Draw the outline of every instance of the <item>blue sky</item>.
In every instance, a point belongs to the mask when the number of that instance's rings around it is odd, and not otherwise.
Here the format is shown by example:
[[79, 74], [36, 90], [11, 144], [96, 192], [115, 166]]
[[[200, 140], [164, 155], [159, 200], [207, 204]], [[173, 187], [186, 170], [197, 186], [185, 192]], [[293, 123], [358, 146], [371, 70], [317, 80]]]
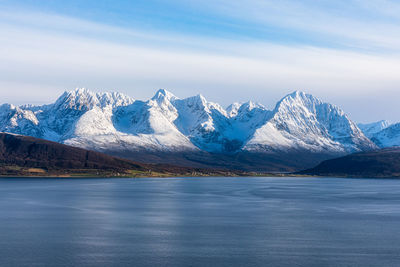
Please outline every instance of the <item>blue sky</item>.
[[227, 105], [231, 102], [253, 100], [272, 108], [278, 99], [293, 90], [303, 90], [342, 107], [354, 120], [365, 122], [383, 119], [400, 122], [400, 111], [396, 103], [400, 96], [400, 2], [380, 0], [316, 1], [296, 1], [292, 0], [270, 1], [251, 0], [241, 1], [216, 0], [192, 1], [185, 0], [109, 1], [48, 1], [0, 1], [0, 94], [1, 102], [22, 103], [49, 103], [65, 90], [81, 87], [85, 87], [95, 91], [120, 91], [138, 99], [150, 98], [158, 88], [166, 88], [181, 97], [202, 93], [207, 99]]

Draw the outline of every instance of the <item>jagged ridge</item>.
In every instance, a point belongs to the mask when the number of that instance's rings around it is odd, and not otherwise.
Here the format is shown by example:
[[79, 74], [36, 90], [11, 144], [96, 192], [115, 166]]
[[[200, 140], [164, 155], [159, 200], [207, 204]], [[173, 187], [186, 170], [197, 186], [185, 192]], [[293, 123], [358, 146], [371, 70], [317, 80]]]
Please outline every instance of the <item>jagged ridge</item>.
[[[339, 107], [326, 103], [311, 95], [297, 91], [282, 98], [272, 111], [262, 105], [254, 102], [234, 103], [225, 110], [218, 104], [207, 101], [202, 95], [182, 99], [163, 89], [159, 90], [150, 100], [140, 101], [119, 93], [95, 93], [85, 89], [77, 89], [62, 94], [53, 104], [40, 106], [15, 106], [7, 104], [0, 106], [0, 131], [32, 136], [84, 148], [126, 156], [137, 155], [142, 152], [148, 152], [152, 155], [170, 153], [186, 153], [183, 162], [188, 160], [188, 153], [214, 153], [207, 161], [205, 154], [198, 154], [193, 161], [209, 164], [216, 159], [216, 154], [234, 155], [223, 160], [234, 162], [240, 158], [233, 156], [238, 153], [246, 153], [247, 164], [255, 168], [261, 168], [258, 164], [265, 164], [264, 160], [257, 161], [251, 153], [268, 155], [277, 162], [282, 158], [270, 155], [283, 155], [287, 158], [294, 155], [318, 155], [322, 159], [359, 151], [366, 151], [378, 148]], [[174, 161], [175, 157], [162, 157], [161, 161]], [[378, 145], [382, 145], [378, 139], [374, 139]]]
[[341, 109], [302, 92], [297, 91], [284, 97], [271, 112], [260, 104], [249, 102], [241, 104], [235, 103], [226, 110], [216, 103], [208, 102], [202, 95], [181, 99], [161, 88], [149, 101], [140, 101], [118, 93], [94, 93], [85, 89], [77, 89], [61, 95], [54, 104], [41, 106], [24, 106], [18, 107], [7, 104], [0, 107], [1, 131], [28, 135], [82, 147], [103, 150], [115, 149], [176, 151], [201, 150], [209, 152], [226, 153], [236, 152], [241, 150], [271, 152], [293, 150], [300, 150], [339, 153], [343, 153], [373, 149], [374, 145], [348, 117]]

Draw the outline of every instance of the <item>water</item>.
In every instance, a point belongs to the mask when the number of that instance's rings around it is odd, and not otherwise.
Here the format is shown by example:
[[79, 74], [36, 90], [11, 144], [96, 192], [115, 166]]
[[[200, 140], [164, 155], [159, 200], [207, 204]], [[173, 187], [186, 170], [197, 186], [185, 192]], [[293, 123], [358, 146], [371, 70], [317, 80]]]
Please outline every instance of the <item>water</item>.
[[151, 179], [21, 179], [5, 178], [0, 180], [0, 266], [364, 266], [400, 266], [400, 180], [304, 178], [185, 178]]

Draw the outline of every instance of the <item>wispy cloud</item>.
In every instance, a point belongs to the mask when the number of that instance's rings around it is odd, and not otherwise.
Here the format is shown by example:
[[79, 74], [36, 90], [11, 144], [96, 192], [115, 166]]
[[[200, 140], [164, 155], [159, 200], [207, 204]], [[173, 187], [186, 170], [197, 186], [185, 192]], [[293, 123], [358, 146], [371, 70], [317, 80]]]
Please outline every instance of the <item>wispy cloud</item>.
[[[283, 94], [296, 89], [305, 90], [344, 107], [358, 120], [379, 119], [382, 113], [378, 112], [374, 118], [365, 118], [366, 111], [342, 99], [355, 99], [362, 95], [366, 103], [373, 99], [381, 99], [380, 109], [388, 105], [390, 101], [400, 96], [398, 91], [400, 64], [400, 59], [393, 41], [388, 36], [385, 42], [374, 43], [373, 47], [389, 47], [381, 50], [372, 49], [370, 45], [364, 45], [368, 49], [314, 45], [307, 43], [286, 43], [270, 41], [260, 38], [229, 38], [158, 30], [148, 31], [118, 27], [55, 14], [31, 12], [0, 12], [0, 97], [7, 102], [35, 102], [42, 100], [51, 101], [64, 90], [79, 87], [88, 87], [92, 89], [122, 91], [136, 98], [149, 98], [156, 88], [168, 88], [183, 98], [200, 92], [210, 99], [226, 105], [230, 102], [252, 99], [271, 107]], [[325, 31], [333, 39], [343, 31], [329, 30], [328, 26], [315, 25], [317, 16], [322, 17], [329, 12], [315, 8], [308, 10], [305, 6], [291, 5], [288, 1], [275, 5], [268, 1], [249, 1], [251, 7], [243, 7], [241, 13], [236, 10], [240, 7], [222, 0], [214, 2], [205, 2], [203, 7], [230, 16], [244, 16], [243, 20], [254, 20], [260, 23], [274, 23], [283, 27], [309, 28], [312, 32]], [[353, 35], [351, 43], [362, 42], [361, 36], [372, 37], [369, 33]], [[358, 27], [353, 21], [343, 35], [350, 36]], [[294, 16], [284, 22], [274, 13], [285, 12], [285, 17]], [[395, 121], [400, 112], [392, 112], [390, 119]], [[262, 15], [263, 11], [270, 10], [267, 20]], [[293, 26], [296, 20], [303, 21], [298, 25]]]
[[337, 46], [344, 48], [361, 48], [367, 50], [373, 50], [384, 48], [392, 51], [399, 52], [400, 36], [400, 3], [393, 1], [361, 0], [331, 1], [309, 1], [283, 0], [279, 1], [265, 0], [253, 0], [239, 1], [217, 0], [200, 2], [190, 2], [191, 8], [200, 8], [224, 18], [231, 18], [232, 23], [239, 27], [251, 22], [250, 26], [265, 30], [267, 35], [269, 29], [281, 30], [280, 34], [293, 42]]

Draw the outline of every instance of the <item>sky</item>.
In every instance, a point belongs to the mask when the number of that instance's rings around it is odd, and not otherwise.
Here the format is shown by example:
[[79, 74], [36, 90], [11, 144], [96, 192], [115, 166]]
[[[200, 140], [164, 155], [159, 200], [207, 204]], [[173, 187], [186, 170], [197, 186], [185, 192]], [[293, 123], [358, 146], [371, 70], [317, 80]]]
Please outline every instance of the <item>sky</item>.
[[305, 91], [325, 101], [338, 105], [356, 122], [369, 122], [385, 119], [395, 122], [400, 121], [400, 109], [398, 103], [400, 96], [400, 2], [385, 0], [282, 0], [276, 1], [262, 0], [134, 0], [84, 0], [55, 1], [47, 0], [0, 0], [0, 103], [26, 104], [41, 104], [53, 102], [62, 92], [76, 88], [87, 88], [94, 91], [118, 91], [137, 99], [148, 99], [161, 87], [182, 98], [201, 93], [210, 101], [226, 106], [233, 102], [256, 101], [272, 109], [279, 99], [295, 90]]

